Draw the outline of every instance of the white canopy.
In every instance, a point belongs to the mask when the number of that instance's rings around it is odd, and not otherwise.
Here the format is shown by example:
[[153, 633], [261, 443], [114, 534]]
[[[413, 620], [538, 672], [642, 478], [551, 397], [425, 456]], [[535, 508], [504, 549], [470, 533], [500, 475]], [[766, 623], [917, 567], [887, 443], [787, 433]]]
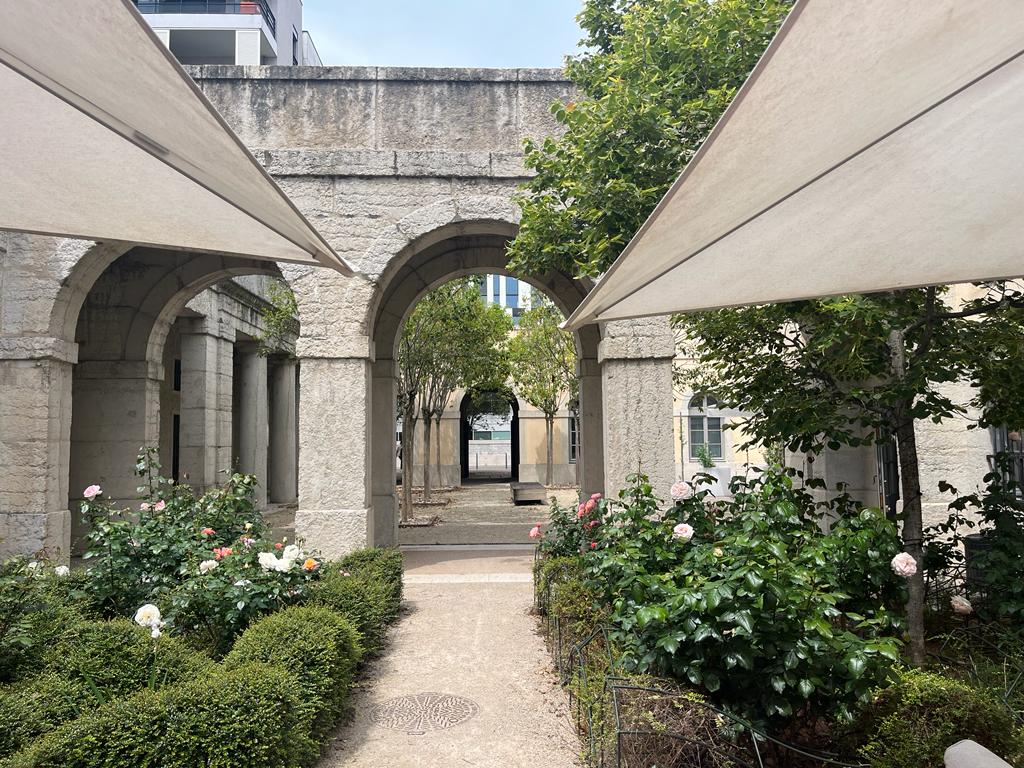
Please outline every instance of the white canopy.
[[238, 254], [279, 261], [318, 262], [351, 274], [351, 270], [315, 230], [254, 159], [128, 0], [53, 3], [49, 0], [0, 0], [0, 65], [0, 112], [0, 228], [100, 240], [119, 240], [178, 248]]
[[1024, 4], [1021, 0], [856, 0], [798, 0], [778, 35], [705, 143], [610, 270], [567, 322], [571, 328], [592, 322], [811, 297], [1020, 276], [1024, 274]]

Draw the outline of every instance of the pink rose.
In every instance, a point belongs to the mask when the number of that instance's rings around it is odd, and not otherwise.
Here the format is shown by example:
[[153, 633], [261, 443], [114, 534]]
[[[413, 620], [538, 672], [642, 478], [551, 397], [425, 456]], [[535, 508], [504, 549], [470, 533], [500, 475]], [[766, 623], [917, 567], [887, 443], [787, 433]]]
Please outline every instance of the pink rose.
[[582, 519], [585, 516], [586, 512], [585, 508], [584, 508], [583, 504], [580, 504], [577, 515], [578, 519]]
[[956, 614], [964, 616], [969, 615], [973, 612], [973, 606], [967, 599], [959, 595], [955, 595], [951, 597], [950, 603], [952, 609]]
[[541, 536], [541, 529], [539, 525], [537, 525], [530, 530], [529, 535], [530, 539], [539, 539]]
[[597, 542], [591, 542], [590, 545], [590, 549], [592, 550], [597, 548]]
[[670, 491], [671, 498], [676, 502], [686, 500], [692, 497], [693, 493], [692, 489], [689, 484], [681, 480], [672, 485]]
[[140, 505], [140, 510], [143, 511], [149, 511], [151, 508], [151, 504], [147, 502], [142, 502]]
[[160, 511], [164, 510], [166, 506], [166, 502], [164, 500], [160, 500], [153, 505], [153, 509], [156, 511]]
[[692, 526], [686, 523], [680, 523], [673, 527], [673, 537], [684, 541], [688, 541], [694, 536], [694, 530]]
[[917, 563], [913, 556], [906, 552], [901, 552], [894, 557], [891, 562], [891, 568], [895, 574], [905, 578], [909, 578], [916, 574], [918, 568]]
[[202, 529], [201, 533], [204, 535], [213, 535], [217, 532], [215, 530], [209, 527], [207, 527]]
[[602, 494], [600, 493], [596, 493], [591, 495], [590, 499], [594, 501], [598, 501], [602, 498]]
[[596, 502], [592, 499], [588, 499], [584, 504], [584, 509], [588, 512], [592, 511], [596, 506]]
[[98, 495], [102, 494], [102, 490], [100, 486], [94, 484], [87, 487], [83, 492], [83, 497], [89, 500], [93, 500]]

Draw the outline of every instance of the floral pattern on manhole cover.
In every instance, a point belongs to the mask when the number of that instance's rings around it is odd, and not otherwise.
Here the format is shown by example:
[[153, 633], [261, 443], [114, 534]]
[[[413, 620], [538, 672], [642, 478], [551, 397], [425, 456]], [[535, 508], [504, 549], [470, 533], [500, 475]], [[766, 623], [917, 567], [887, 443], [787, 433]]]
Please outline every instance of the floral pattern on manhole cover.
[[415, 735], [422, 735], [428, 731], [446, 729], [460, 724], [475, 716], [479, 711], [478, 705], [470, 699], [456, 695], [433, 692], [425, 692], [391, 699], [374, 707], [371, 713], [372, 722], [382, 727], [403, 731]]

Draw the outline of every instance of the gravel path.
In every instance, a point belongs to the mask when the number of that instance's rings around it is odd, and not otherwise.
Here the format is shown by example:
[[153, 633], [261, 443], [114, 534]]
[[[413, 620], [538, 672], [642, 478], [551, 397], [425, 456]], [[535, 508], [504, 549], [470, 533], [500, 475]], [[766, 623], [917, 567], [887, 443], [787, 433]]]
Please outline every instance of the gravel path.
[[530, 578], [532, 552], [521, 548], [433, 547], [406, 551], [406, 598], [403, 615], [393, 631], [389, 648], [370, 668], [363, 685], [354, 697], [354, 720], [339, 730], [319, 768], [450, 768], [456, 766], [479, 766], [483, 768], [575, 768], [580, 745], [571, 724], [566, 697], [552, 670], [551, 661], [530, 612], [532, 601]]

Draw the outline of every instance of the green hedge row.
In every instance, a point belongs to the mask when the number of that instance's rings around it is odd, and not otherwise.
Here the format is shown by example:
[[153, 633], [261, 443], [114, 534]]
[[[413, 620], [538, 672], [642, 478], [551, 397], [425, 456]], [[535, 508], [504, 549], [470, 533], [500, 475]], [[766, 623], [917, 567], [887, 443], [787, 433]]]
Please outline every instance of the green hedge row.
[[167, 635], [154, 642], [146, 631], [126, 620], [71, 622], [50, 637], [36, 676], [0, 690], [0, 759], [0, 768], [134, 768], [138, 766], [232, 768], [246, 767], [292, 768], [314, 763], [324, 737], [345, 713], [349, 690], [364, 649], [360, 637], [370, 638], [372, 651], [379, 650], [389, 622], [397, 616], [402, 594], [402, 560], [397, 550], [365, 550], [328, 567], [310, 604], [290, 607], [260, 619], [245, 630], [220, 664]]

